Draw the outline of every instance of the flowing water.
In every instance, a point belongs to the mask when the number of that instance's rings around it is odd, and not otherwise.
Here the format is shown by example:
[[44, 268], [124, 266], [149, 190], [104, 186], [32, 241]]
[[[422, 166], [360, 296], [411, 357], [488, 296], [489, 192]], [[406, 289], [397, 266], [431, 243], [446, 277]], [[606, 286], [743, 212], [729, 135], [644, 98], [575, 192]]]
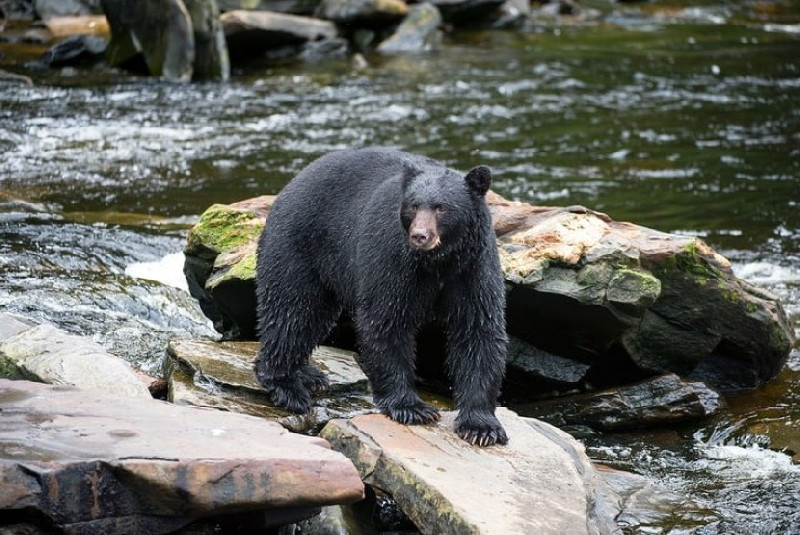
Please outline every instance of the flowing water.
[[[38, 45], [0, 43], [0, 67], [32, 76], [34, 87], [0, 85], [0, 308], [89, 336], [147, 371], [157, 371], [168, 337], [215, 335], [181, 284], [180, 256], [187, 229], [207, 206], [276, 192], [311, 159], [332, 149], [376, 143], [424, 153], [463, 169], [485, 162], [496, 171], [495, 189], [509, 198], [540, 204], [583, 204], [614, 217], [669, 232], [698, 235], [731, 259], [737, 274], [779, 294], [796, 328], [800, 330], [800, 2], [697, 2], [649, 3], [630, 8], [603, 2], [585, 2], [601, 11], [599, 19], [583, 23], [552, 21], [513, 31], [469, 31], [448, 36], [440, 52], [367, 58], [366, 68], [341, 59], [313, 65], [250, 65], [225, 84], [170, 85], [102, 68], [39, 70], [26, 63], [44, 49]], [[800, 353], [796, 348], [778, 378], [765, 389], [732, 397], [725, 413], [701, 424], [634, 433], [584, 436], [590, 454], [599, 460], [651, 476], [693, 500], [687, 509], [631, 529], [635, 533], [800, 533]]]

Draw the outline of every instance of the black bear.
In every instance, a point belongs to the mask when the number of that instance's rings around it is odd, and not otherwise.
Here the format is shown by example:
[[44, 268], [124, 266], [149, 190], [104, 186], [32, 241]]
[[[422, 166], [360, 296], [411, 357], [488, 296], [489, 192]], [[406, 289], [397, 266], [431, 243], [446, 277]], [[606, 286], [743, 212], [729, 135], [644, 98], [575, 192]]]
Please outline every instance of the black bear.
[[376, 406], [395, 421], [406, 424], [426, 424], [440, 419], [438, 411], [421, 400], [415, 390], [415, 335], [422, 325], [439, 321], [447, 337], [446, 368], [451, 380], [457, 409], [456, 433], [471, 444], [507, 443], [507, 435], [493, 412], [505, 369], [506, 348], [504, 283], [489, 211], [484, 198], [492, 180], [490, 169], [481, 165], [463, 175], [432, 159], [386, 148], [362, 148], [329, 153], [310, 164], [287, 185], [274, 202], [257, 248], [257, 306], [260, 347], [255, 366], [258, 381], [267, 389], [274, 404], [300, 414], [310, 409], [312, 392], [329, 386], [325, 375], [308, 361], [311, 352], [329, 333], [344, 309], [355, 319], [361, 365], [370, 381]]

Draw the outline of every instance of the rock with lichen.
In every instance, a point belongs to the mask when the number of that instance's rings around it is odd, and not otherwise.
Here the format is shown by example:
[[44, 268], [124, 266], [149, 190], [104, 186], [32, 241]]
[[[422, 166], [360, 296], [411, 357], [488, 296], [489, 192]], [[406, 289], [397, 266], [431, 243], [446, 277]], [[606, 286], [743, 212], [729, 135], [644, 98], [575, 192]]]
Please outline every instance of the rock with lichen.
[[[491, 210], [507, 287], [507, 331], [517, 341], [509, 354], [508, 390], [516, 396], [541, 397], [552, 390], [588, 389], [623, 384], [670, 372], [723, 390], [756, 387], [774, 377], [786, 361], [795, 337], [778, 297], [733, 275], [729, 262], [698, 238], [664, 233], [630, 223], [620, 222], [582, 207], [554, 208], [511, 202], [491, 192], [486, 196]], [[190, 289], [217, 328], [228, 339], [255, 339], [255, 265], [256, 241], [274, 197], [261, 197], [240, 203], [211, 206], [190, 232], [186, 248], [186, 274]]]

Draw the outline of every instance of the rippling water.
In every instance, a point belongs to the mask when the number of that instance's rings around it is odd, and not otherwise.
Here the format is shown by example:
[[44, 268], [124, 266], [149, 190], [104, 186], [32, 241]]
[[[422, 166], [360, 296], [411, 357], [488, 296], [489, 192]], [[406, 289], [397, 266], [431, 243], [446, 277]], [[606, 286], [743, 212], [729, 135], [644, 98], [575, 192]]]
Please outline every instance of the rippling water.
[[[348, 61], [277, 67], [251, 65], [227, 84], [170, 85], [103, 70], [27, 71], [39, 83], [35, 87], [0, 86], [0, 307], [92, 337], [147, 370], [156, 371], [170, 336], [213, 336], [212, 330], [180, 283], [179, 262], [186, 230], [207, 205], [276, 192], [310, 160], [327, 151], [354, 145], [383, 144], [425, 153], [460, 168], [488, 163], [496, 173], [495, 189], [508, 197], [539, 204], [580, 204], [663, 231], [699, 235], [731, 259], [737, 274], [779, 294], [796, 327], [800, 331], [800, 24], [800, 3], [694, 2], [689, 10], [610, 7], [607, 3], [585, 2], [606, 11], [597, 23], [529, 25], [524, 31], [478, 31], [451, 35], [439, 53], [367, 58], [368, 68], [355, 68]], [[764, 390], [732, 398], [730, 410], [703, 425], [640, 433], [592, 436], [586, 439], [591, 454], [610, 463], [648, 474], [696, 500], [703, 526], [685, 516], [636, 530], [643, 533], [788, 533], [800, 527], [800, 475], [796, 463], [800, 446], [800, 354], [795, 350], [785, 371]], [[24, 72], [24, 54], [40, 52], [32, 45], [0, 61]]]

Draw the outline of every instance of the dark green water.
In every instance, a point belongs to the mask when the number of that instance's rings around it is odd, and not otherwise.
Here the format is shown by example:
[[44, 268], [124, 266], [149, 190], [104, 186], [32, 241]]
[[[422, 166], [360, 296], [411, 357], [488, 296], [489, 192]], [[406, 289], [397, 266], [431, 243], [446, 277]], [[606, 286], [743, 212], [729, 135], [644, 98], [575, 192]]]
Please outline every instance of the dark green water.
[[[377, 143], [429, 154], [461, 169], [485, 162], [496, 171], [496, 190], [508, 197], [538, 204], [581, 204], [662, 231], [699, 235], [733, 261], [736, 273], [778, 294], [800, 332], [800, 1], [782, 2], [691, 2], [690, 10], [662, 9], [660, 3], [625, 9], [603, 2], [586, 2], [603, 13], [594, 22], [533, 24], [522, 31], [478, 31], [451, 35], [438, 53], [367, 58], [369, 67], [357, 70], [347, 60], [310, 66], [250, 67], [227, 84], [169, 85], [100, 69], [43, 71], [25, 67], [37, 46], [0, 44], [0, 68], [33, 76], [35, 87], [0, 86], [0, 307], [94, 338], [144, 369], [156, 370], [168, 337], [214, 335], [190, 297], [177, 287], [140, 278], [142, 264], [155, 278], [180, 281], [179, 256], [187, 228], [208, 205], [276, 192], [311, 159], [332, 149]], [[694, 500], [692, 507], [630, 531], [636, 533], [800, 533], [800, 433], [800, 353], [796, 348], [781, 376], [764, 390], [731, 398], [731, 408], [715, 420], [696, 425], [631, 434], [585, 436], [592, 457], [652, 476]]]

